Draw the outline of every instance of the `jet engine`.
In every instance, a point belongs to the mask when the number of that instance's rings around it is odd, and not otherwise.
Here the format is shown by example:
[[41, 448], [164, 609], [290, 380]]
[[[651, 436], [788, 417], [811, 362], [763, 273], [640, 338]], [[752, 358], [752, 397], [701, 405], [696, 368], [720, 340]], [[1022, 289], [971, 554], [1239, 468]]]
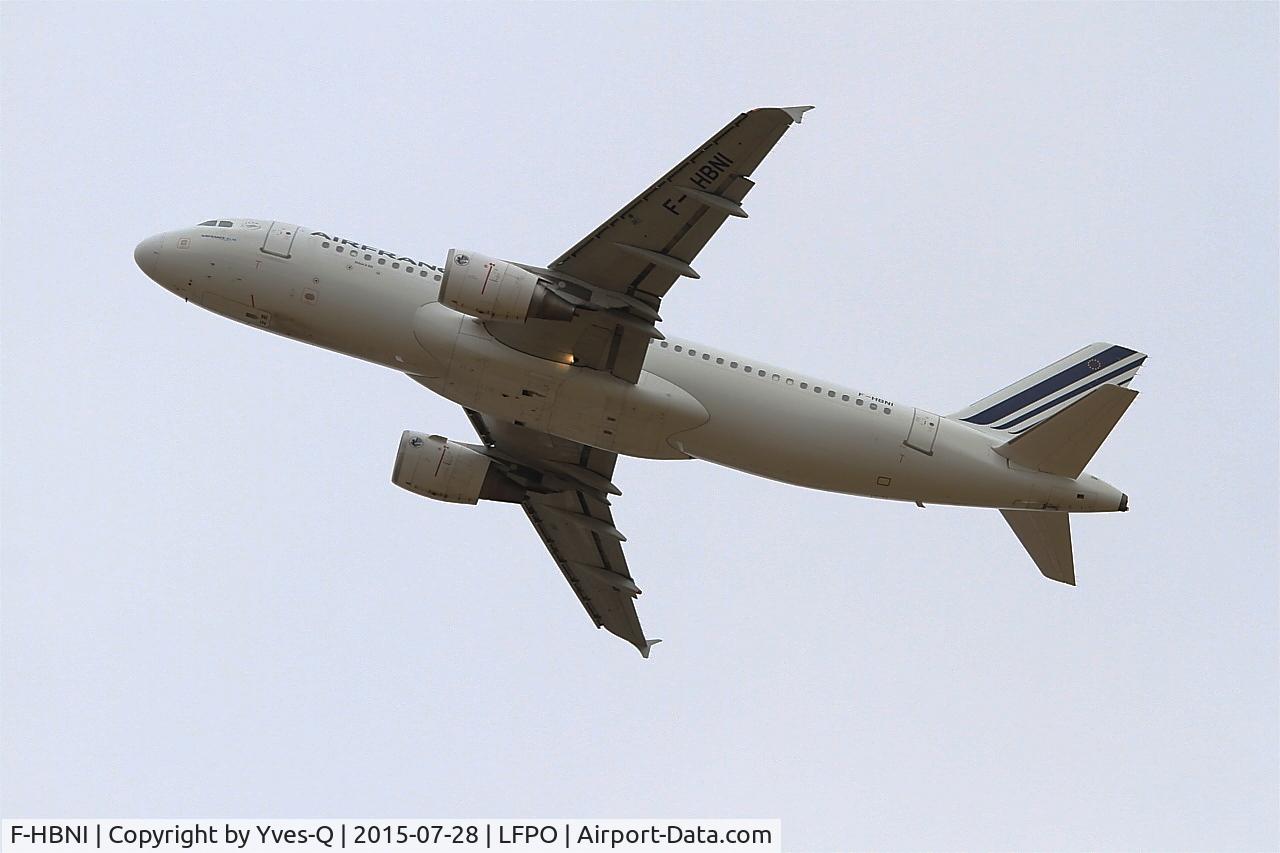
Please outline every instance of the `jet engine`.
[[484, 448], [452, 441], [441, 436], [405, 431], [402, 435], [392, 478], [394, 484], [420, 495], [447, 502], [475, 504], [480, 500], [522, 502], [527, 496], [526, 489], [512, 480], [483, 452]]
[[515, 264], [452, 248], [447, 255], [440, 291], [440, 300], [449, 307], [464, 314], [483, 320], [523, 323], [529, 319], [568, 321], [574, 316], [575, 306], [549, 287], [545, 280]]

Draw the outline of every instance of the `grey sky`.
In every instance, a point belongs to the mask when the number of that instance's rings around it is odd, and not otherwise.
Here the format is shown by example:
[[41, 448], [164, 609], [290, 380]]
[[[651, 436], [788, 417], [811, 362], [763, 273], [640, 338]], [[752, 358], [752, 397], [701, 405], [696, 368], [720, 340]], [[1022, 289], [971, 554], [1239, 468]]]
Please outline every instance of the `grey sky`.
[[[3, 46], [3, 815], [8, 816], [781, 816], [788, 848], [1274, 849], [1277, 833], [1277, 5], [928, 6], [762, 5], [6, 5], [0, 6]], [[1077, 590], [1044, 581], [996, 512], [897, 505], [799, 490], [700, 463], [620, 462], [616, 506], [649, 635], [666, 639], [650, 661], [591, 625], [519, 511], [507, 506], [454, 507], [419, 499], [389, 484], [397, 437], [407, 427], [472, 440], [462, 411], [395, 373], [238, 326], [173, 298], [133, 267], [132, 246], [145, 235], [222, 215], [285, 218], [428, 259], [456, 246], [537, 264], [554, 258], [737, 113], [755, 105], [817, 104], [758, 170], [745, 221], [730, 221], [662, 307], [668, 330], [945, 413], [1096, 339], [1150, 352], [1136, 402], [1091, 467], [1131, 495], [1132, 513], [1076, 519]]]

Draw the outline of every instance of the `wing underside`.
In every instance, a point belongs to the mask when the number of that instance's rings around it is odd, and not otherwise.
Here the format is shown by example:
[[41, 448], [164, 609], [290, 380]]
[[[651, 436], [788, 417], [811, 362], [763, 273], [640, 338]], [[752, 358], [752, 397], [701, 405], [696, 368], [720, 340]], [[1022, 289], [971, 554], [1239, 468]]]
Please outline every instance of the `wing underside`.
[[551, 264], [551, 269], [613, 291], [632, 295], [654, 304], [665, 295], [678, 277], [699, 278], [691, 262], [729, 216], [746, 217], [741, 203], [754, 184], [749, 177], [793, 122], [798, 122], [808, 107], [754, 109], [738, 116], [616, 214]]
[[521, 464], [546, 473], [548, 481], [565, 487], [544, 492], [531, 492], [521, 506], [594, 624], [633, 644], [645, 657], [654, 643], [646, 638], [633, 605], [639, 591], [630, 575], [622, 547], [623, 538], [614, 525], [608, 496], [613, 489], [611, 479], [617, 455], [495, 419], [472, 410], [465, 410], [485, 445]]
[[739, 115], [656, 182], [544, 269], [525, 267], [556, 280], [561, 295], [582, 306], [591, 306], [568, 323], [534, 319], [524, 324], [487, 323], [487, 330], [510, 347], [544, 358], [565, 361], [571, 355], [574, 364], [608, 372], [628, 382], [637, 382], [650, 339], [659, 336], [654, 327], [661, 301], [679, 277], [699, 278], [692, 265], [700, 251], [729, 217], [747, 217], [741, 203], [754, 184], [750, 176], [790, 126], [800, 121], [808, 107], [754, 109]]

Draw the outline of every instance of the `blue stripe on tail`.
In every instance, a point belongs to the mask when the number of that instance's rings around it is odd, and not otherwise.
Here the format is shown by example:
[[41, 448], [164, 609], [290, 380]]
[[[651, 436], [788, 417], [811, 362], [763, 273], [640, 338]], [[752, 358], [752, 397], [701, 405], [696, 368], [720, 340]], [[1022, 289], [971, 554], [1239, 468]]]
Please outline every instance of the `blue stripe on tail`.
[[[1055, 399], [1004, 424], [994, 427], [995, 429], [1006, 430], [1026, 420], [1052, 408], [1095, 387], [1127, 372], [1138, 369], [1145, 360], [1145, 356], [1133, 363], [1120, 368], [1096, 379]], [[1131, 380], [1125, 380], [1119, 385], [1125, 385]], [[1018, 433], [1025, 431], [1028, 427], [1021, 430], [1014, 430]]]
[[1120, 346], [1113, 346], [996, 404], [979, 413], [963, 419], [967, 422], [987, 426], [1043, 399], [1048, 396], [1096, 372], [1136, 353], [1136, 351]]

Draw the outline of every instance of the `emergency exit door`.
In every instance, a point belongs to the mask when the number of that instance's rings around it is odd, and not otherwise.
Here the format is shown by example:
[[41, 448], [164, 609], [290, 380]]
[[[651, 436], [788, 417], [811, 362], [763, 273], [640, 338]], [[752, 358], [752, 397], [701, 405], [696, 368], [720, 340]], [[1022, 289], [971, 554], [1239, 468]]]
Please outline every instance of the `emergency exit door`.
[[291, 249], [298, 229], [296, 225], [283, 222], [273, 222], [266, 235], [262, 249], [266, 253], [280, 257], [287, 258], [291, 257]]
[[916, 408], [905, 444], [928, 455], [932, 455], [938, 429], [939, 417], [935, 414]]

